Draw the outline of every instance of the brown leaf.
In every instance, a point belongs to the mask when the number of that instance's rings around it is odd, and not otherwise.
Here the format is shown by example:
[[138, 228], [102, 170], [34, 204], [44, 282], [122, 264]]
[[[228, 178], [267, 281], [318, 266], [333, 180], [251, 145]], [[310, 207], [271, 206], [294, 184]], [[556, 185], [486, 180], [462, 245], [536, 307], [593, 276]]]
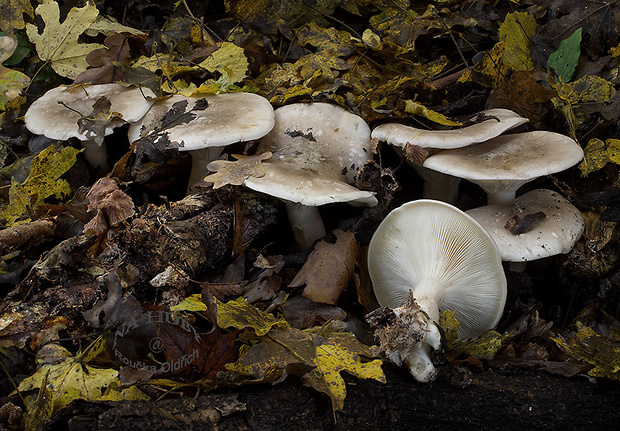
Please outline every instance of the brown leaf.
[[304, 285], [303, 296], [317, 302], [335, 305], [340, 295], [347, 285], [353, 273], [358, 249], [358, 245], [353, 232], [347, 232], [335, 230], [336, 242], [332, 244], [328, 243], [323, 240], [318, 243], [297, 275], [289, 285], [289, 287], [298, 287]]
[[130, 57], [130, 48], [128, 36], [118, 33], [106, 38], [104, 42], [106, 48], [97, 49], [90, 52], [86, 57], [88, 64], [94, 67], [79, 74], [73, 83], [78, 84], [87, 83], [94, 84], [102, 84], [115, 82], [124, 80], [124, 76], [119, 64], [123, 64], [128, 65]]
[[296, 296], [286, 301], [283, 307], [283, 313], [286, 320], [293, 328], [303, 329], [307, 328], [330, 321], [337, 320], [343, 320], [347, 317], [347, 313], [340, 308], [328, 304], [318, 303], [301, 296]]

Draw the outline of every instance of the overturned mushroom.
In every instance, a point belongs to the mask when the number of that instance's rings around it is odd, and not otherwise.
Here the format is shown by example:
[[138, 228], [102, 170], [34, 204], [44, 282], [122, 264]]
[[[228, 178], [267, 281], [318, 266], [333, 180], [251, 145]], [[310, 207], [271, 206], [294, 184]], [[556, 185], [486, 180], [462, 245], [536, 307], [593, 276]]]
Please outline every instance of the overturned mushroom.
[[61, 86], [48, 91], [31, 105], [25, 115], [25, 125], [33, 133], [46, 136], [51, 139], [64, 140], [74, 137], [80, 139], [84, 148], [84, 157], [95, 168], [99, 167], [104, 171], [108, 170], [107, 153], [102, 138], [112, 133], [113, 129], [127, 122], [131, 123], [140, 120], [152, 105], [155, 95], [152, 91], [146, 88], [124, 87], [118, 84], [98, 84], [100, 85]]
[[468, 180], [479, 185], [486, 191], [489, 204], [505, 202], [514, 199], [517, 189], [526, 183], [540, 177], [565, 170], [577, 164], [583, 157], [583, 150], [572, 138], [557, 133], [545, 131], [536, 131], [500, 136], [477, 145], [440, 152], [426, 159], [423, 166], [442, 173]]
[[[476, 208], [466, 212], [482, 225], [495, 241], [501, 254], [502, 260], [513, 263], [522, 263], [555, 255], [568, 253], [582, 234], [585, 226], [584, 220], [579, 210], [557, 192], [545, 189], [539, 189], [528, 192], [512, 201]], [[517, 270], [523, 269], [523, 265], [511, 264], [511, 270]]]
[[[502, 316], [506, 295], [506, 282], [498, 249], [488, 233], [471, 217], [449, 204], [432, 200], [417, 200], [403, 205], [390, 213], [383, 221], [373, 236], [368, 251], [368, 268], [377, 300], [381, 306], [393, 309], [397, 319], [406, 319], [404, 331], [411, 343], [398, 343], [399, 349], [387, 349], [388, 357], [397, 364], [404, 362], [417, 380], [425, 382], [433, 379], [435, 371], [430, 355], [431, 348], [438, 349], [440, 338], [436, 323], [445, 309], [453, 310], [459, 323], [459, 339], [477, 335], [494, 327]], [[406, 303], [410, 295], [414, 302]]]
[[[372, 132], [372, 137], [386, 142], [401, 151], [410, 152], [414, 148], [415, 160], [412, 164], [424, 181], [424, 198], [437, 199], [456, 204], [460, 178], [433, 170], [426, 169], [423, 164], [424, 160], [429, 153], [420, 158], [418, 154], [427, 149], [441, 150], [459, 148], [486, 141], [527, 122], [527, 118], [522, 117], [510, 110], [497, 108], [480, 112], [465, 122], [473, 122], [475, 123], [458, 129], [442, 130], [424, 130], [396, 123], [388, 123], [377, 126]], [[410, 156], [406, 160], [413, 160]]]
[[269, 152], [273, 155], [262, 163], [266, 174], [260, 177], [250, 177], [245, 180], [245, 185], [254, 190], [285, 200], [289, 217], [298, 247], [306, 248], [326, 233], [318, 209], [320, 205], [339, 202], [347, 202], [353, 205], [376, 205], [377, 201], [372, 192], [363, 191], [352, 186], [358, 169], [370, 158], [370, 129], [362, 118], [334, 105], [323, 103], [285, 105], [275, 111], [276, 123], [272, 131], [262, 139], [257, 150], [257, 154]]
[[226, 145], [258, 139], [267, 134], [274, 126], [274, 111], [268, 100], [256, 94], [248, 93], [227, 93], [201, 97], [189, 97], [178, 95], [158, 100], [140, 122], [132, 125], [128, 133], [131, 142], [147, 135], [155, 143], [159, 143], [165, 146], [172, 144], [178, 147], [178, 151], [189, 151], [192, 157], [192, 166], [189, 182], [189, 188], [200, 181], [209, 173], [207, 166], [209, 162], [218, 158]]

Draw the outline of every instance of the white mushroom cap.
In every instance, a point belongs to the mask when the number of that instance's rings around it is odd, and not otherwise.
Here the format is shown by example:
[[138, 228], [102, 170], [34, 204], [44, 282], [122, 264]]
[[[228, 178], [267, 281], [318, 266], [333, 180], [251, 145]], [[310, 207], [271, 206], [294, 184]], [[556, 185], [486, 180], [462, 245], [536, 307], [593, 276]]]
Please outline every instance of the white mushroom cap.
[[583, 149], [570, 137], [544, 130], [524, 133], [500, 136], [479, 144], [463, 148], [442, 151], [426, 159], [423, 166], [430, 169], [474, 182], [479, 185], [488, 193], [489, 203], [505, 202], [514, 198], [516, 190], [524, 184], [539, 177], [565, 170], [577, 164], [583, 157]]
[[[274, 126], [274, 111], [268, 100], [260, 95], [240, 92], [241, 93], [228, 93], [198, 97], [189, 97], [177, 95], [157, 100], [151, 109], [138, 123], [132, 124], [128, 132], [129, 140], [132, 142], [141, 137], [150, 133], [167, 134], [169, 141], [179, 143], [179, 151], [190, 151], [210, 147], [223, 147], [230, 144], [258, 139], [267, 134]], [[192, 111], [191, 119], [162, 130], [162, 121], [174, 104], [179, 102], [186, 102], [185, 113]], [[200, 105], [201, 101], [206, 101], [206, 106]]]
[[[459, 323], [459, 337], [467, 337], [481, 333], [494, 327], [502, 315], [507, 293], [506, 281], [497, 247], [487, 232], [473, 218], [451, 205], [438, 201], [423, 199], [407, 203], [388, 214], [373, 236], [368, 251], [368, 267], [376, 297], [381, 306], [395, 308], [402, 306], [408, 299], [409, 291], [413, 290], [413, 297], [436, 323], [440, 313], [447, 309], [453, 310]], [[431, 310], [423, 304], [430, 304], [435, 308]]]
[[[581, 236], [585, 226], [583, 217], [577, 208], [557, 192], [545, 189], [537, 189], [524, 194], [510, 202], [485, 206], [467, 211], [467, 213], [481, 224], [495, 241], [499, 249], [503, 260], [510, 262], [524, 262], [569, 252], [575, 243]], [[520, 230], [508, 229], [516, 223], [522, 223]]]
[[459, 148], [482, 142], [500, 135], [506, 131], [530, 121], [510, 110], [498, 108], [479, 112], [472, 120], [479, 116], [491, 118], [466, 127], [448, 130], [424, 130], [396, 123], [387, 123], [377, 126], [372, 132], [372, 137], [387, 142], [391, 145], [399, 147], [404, 147], [406, 143], [427, 148], [448, 149]]
[[[79, 132], [78, 120], [83, 116], [92, 115], [93, 105], [100, 97], [104, 96], [108, 98], [111, 104], [110, 111], [118, 113], [122, 116], [122, 120], [115, 119], [110, 122], [105, 130], [105, 135], [111, 134], [114, 128], [128, 122], [134, 122], [143, 117], [153, 103], [155, 95], [149, 88], [124, 87], [118, 84], [113, 83], [109, 84], [86, 85], [71, 87], [61, 86], [48, 91], [31, 105], [25, 115], [25, 125], [32, 133], [42, 135], [52, 139], [65, 140], [75, 137], [83, 141], [88, 141], [87, 132]], [[64, 103], [65, 107], [58, 102]]]
[[289, 104], [275, 110], [276, 124], [272, 131], [261, 140], [256, 153], [270, 152], [274, 155], [263, 163], [266, 174], [260, 178], [250, 177], [244, 182], [247, 187], [288, 201], [308, 206], [317, 206], [329, 203], [346, 202], [364, 205], [375, 205], [377, 201], [372, 192], [362, 191], [351, 185], [359, 168], [372, 157], [370, 147], [370, 129], [364, 120], [340, 107], [325, 103]]

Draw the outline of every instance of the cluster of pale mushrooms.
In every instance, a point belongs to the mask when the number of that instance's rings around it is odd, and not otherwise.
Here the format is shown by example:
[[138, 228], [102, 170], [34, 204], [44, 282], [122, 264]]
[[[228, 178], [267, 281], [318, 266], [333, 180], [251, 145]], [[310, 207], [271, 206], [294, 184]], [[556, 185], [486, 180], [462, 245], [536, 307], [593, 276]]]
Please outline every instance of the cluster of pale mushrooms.
[[[75, 136], [83, 142], [85, 159], [94, 167], [106, 172], [109, 168], [103, 138], [121, 124], [129, 123], [129, 142], [147, 137], [151, 142], [192, 152], [192, 167], [188, 190], [201, 181], [209, 182], [223, 165], [219, 158], [226, 145], [260, 139], [256, 152], [258, 168], [241, 178], [245, 187], [279, 198], [285, 203], [297, 248], [306, 249], [326, 233], [317, 207], [340, 201], [359, 206], [373, 206], [378, 204], [373, 192], [359, 190], [353, 185], [359, 168], [373, 158], [373, 141], [385, 141], [410, 160], [424, 181], [424, 198], [404, 204], [387, 215], [373, 235], [368, 251], [368, 268], [379, 305], [390, 308], [398, 322], [377, 330], [388, 358], [398, 364], [405, 363], [416, 380], [427, 382], [436, 375], [430, 352], [440, 347], [441, 335], [436, 325], [443, 310], [452, 310], [459, 324], [459, 339], [473, 338], [495, 327], [503, 313], [506, 296], [506, 281], [502, 261], [515, 263], [511, 269], [520, 270], [525, 262], [569, 251], [583, 232], [584, 222], [580, 212], [556, 191], [536, 189], [515, 198], [516, 192], [526, 182], [573, 167], [584, 157], [581, 147], [568, 136], [542, 131], [502, 134], [528, 121], [508, 109], [485, 110], [465, 122], [466, 126], [453, 130], [427, 131], [395, 123], [381, 124], [372, 131], [363, 119], [337, 106], [320, 102], [291, 104], [274, 110], [267, 99], [252, 93], [230, 93], [201, 97], [173, 96], [158, 98], [148, 89], [123, 87], [118, 83], [54, 88], [33, 103], [24, 117], [27, 128], [33, 133], [63, 141]], [[489, 205], [463, 212], [455, 206], [461, 178], [479, 185], [486, 191]]]

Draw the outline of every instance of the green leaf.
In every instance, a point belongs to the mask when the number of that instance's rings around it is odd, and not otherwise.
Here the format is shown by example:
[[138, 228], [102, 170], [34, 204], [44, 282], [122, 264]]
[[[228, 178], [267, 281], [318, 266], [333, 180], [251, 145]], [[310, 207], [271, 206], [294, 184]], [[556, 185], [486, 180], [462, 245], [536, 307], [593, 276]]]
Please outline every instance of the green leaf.
[[558, 49], [549, 56], [547, 63], [547, 71], [553, 70], [558, 77], [561, 77], [564, 82], [568, 82], [572, 79], [580, 54], [580, 45], [582, 37], [582, 30], [580, 27], [570, 36], [560, 42]]

